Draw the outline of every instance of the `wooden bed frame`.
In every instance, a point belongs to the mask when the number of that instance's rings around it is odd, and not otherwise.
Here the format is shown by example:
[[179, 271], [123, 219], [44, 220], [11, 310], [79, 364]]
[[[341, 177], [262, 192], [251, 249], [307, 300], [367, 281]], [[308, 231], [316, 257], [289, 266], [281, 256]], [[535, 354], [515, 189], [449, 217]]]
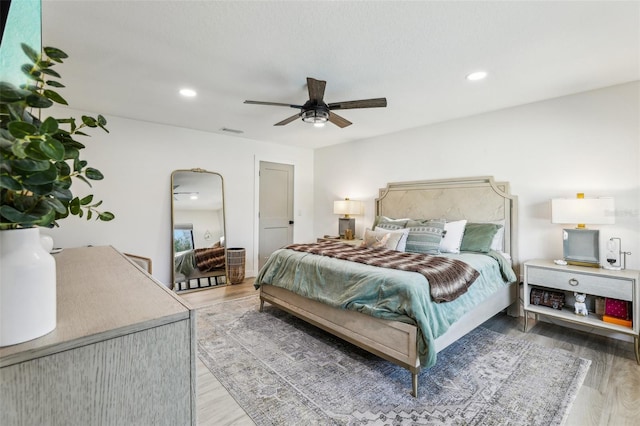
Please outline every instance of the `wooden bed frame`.
[[[491, 176], [392, 183], [381, 189], [376, 202], [376, 214], [396, 218], [445, 218], [449, 220], [466, 219], [470, 222], [505, 221], [504, 252], [510, 253], [516, 277], [519, 269], [517, 253], [517, 197], [510, 194], [509, 184], [505, 182], [495, 182]], [[417, 326], [400, 322], [380, 319], [354, 311], [337, 309], [319, 302], [303, 297], [285, 289], [271, 285], [260, 285], [260, 312], [265, 301], [361, 348], [409, 370], [412, 376], [412, 395], [418, 397], [418, 373], [421, 369], [417, 348]], [[439, 352], [496, 314], [517, 302], [517, 282], [504, 287], [488, 300], [467, 313], [451, 326], [447, 332], [435, 340], [435, 350]]]

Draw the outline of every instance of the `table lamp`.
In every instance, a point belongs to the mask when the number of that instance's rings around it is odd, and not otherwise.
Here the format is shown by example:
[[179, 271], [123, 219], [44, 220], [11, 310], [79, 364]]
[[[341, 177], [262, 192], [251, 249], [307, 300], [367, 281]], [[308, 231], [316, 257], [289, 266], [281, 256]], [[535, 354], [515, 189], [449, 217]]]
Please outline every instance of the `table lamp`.
[[354, 239], [355, 233], [355, 219], [350, 217], [350, 215], [363, 215], [364, 205], [362, 201], [351, 200], [348, 198], [343, 199], [345, 200], [334, 201], [334, 214], [344, 214], [344, 217], [339, 218], [339, 234], [341, 238]]
[[575, 199], [551, 199], [552, 223], [561, 224], [577, 224], [576, 228], [570, 229], [563, 229], [563, 253], [564, 259], [568, 264], [584, 266], [600, 267], [599, 257], [599, 231], [585, 228], [587, 224], [615, 224], [615, 218], [614, 211], [615, 207], [613, 198], [585, 198], [583, 193], [578, 193]]

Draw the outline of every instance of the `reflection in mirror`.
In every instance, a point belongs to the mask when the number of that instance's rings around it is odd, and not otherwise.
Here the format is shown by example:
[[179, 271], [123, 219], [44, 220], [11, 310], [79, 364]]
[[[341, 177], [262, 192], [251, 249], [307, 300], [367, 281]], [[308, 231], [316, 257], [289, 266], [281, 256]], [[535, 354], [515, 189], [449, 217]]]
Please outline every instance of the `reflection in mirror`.
[[225, 253], [225, 224], [223, 178], [220, 174], [201, 169], [175, 170], [171, 176], [171, 195], [172, 249], [173, 257], [172, 282], [174, 291], [183, 291], [210, 288], [227, 284]]

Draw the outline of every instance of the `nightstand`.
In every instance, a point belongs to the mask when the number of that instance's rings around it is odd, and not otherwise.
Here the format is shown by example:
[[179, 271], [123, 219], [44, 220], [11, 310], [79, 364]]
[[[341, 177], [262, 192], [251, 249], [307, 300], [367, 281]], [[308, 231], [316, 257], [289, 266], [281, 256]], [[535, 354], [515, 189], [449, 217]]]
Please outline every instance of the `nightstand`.
[[355, 246], [360, 246], [364, 240], [360, 239], [354, 239], [350, 240], [339, 238], [327, 238], [319, 237], [318, 239], [317, 237], [317, 242], [327, 241], [340, 242], [347, 244], [349, 244]]
[[[611, 271], [605, 269], [567, 265], [557, 265], [551, 260], [533, 260], [524, 263], [524, 332], [527, 332], [528, 312], [533, 312], [536, 316], [543, 315], [599, 329], [607, 330], [633, 336], [636, 360], [640, 365], [640, 271], [634, 270]], [[631, 302], [632, 327], [605, 322], [598, 315], [590, 312], [588, 316], [576, 315], [572, 306], [557, 309], [533, 303], [530, 299], [531, 288], [556, 292], [562, 292], [573, 295], [574, 292], [586, 293], [588, 297], [598, 296], [608, 298], [612, 298]]]

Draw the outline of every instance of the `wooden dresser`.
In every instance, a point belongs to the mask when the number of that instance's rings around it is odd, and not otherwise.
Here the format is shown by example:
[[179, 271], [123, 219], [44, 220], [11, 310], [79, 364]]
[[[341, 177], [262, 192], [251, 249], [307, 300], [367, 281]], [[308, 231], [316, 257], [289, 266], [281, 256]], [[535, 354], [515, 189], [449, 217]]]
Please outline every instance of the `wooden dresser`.
[[43, 337], [17, 345], [0, 348], [0, 425], [195, 425], [195, 311], [166, 288], [112, 247], [87, 247], [65, 250], [55, 255], [57, 270], [57, 328]]

